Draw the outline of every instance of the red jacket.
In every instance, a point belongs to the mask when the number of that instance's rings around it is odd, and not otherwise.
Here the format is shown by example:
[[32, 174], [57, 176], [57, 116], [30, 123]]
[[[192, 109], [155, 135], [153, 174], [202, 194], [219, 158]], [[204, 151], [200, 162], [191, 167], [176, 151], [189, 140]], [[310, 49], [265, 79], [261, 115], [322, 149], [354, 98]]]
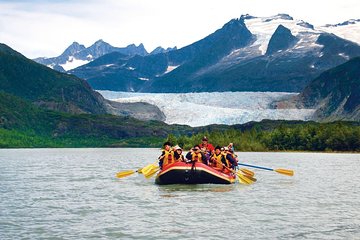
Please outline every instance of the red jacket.
[[212, 144], [208, 143], [207, 143], [205, 147], [205, 145], [201, 143], [200, 145], [199, 143], [200, 148], [202, 148], [206, 147], [207, 151], [211, 152], [215, 150], [214, 146]]

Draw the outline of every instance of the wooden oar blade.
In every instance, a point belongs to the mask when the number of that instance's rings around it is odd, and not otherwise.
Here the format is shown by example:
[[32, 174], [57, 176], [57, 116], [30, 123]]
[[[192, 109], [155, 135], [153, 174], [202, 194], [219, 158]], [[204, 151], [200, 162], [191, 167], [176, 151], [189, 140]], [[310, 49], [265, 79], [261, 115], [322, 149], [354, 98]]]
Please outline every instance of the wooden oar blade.
[[240, 171], [245, 174], [252, 177], [256, 174], [254, 172], [250, 170], [245, 168], [241, 168]]
[[278, 173], [290, 176], [293, 176], [294, 175], [294, 171], [293, 170], [281, 169], [274, 169], [274, 171], [276, 171]]
[[129, 176], [135, 173], [135, 171], [131, 170], [126, 171], [118, 172], [116, 175], [117, 178], [121, 178]]

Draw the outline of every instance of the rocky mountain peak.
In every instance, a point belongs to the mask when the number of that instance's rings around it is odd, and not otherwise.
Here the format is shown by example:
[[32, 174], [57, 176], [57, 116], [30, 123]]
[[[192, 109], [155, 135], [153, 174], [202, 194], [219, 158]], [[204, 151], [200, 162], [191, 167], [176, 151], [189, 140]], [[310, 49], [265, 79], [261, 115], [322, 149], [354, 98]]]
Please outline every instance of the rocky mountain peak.
[[65, 49], [65, 51], [61, 54], [63, 55], [67, 55], [65, 56], [72, 55], [73, 55], [85, 49], [86, 49], [84, 45], [77, 43], [79, 42], [74, 41], [69, 47]]
[[143, 44], [144, 43], [140, 43], [137, 47], [135, 44], [131, 44], [129, 45], [125, 48], [127, 52], [129, 52], [128, 56], [129, 55], [138, 55], [143, 56], [148, 55], [148, 53], [145, 48]]
[[244, 19], [240, 18], [236, 18], [231, 20], [223, 26], [223, 29], [229, 28], [234, 26], [243, 25], [244, 25]]
[[94, 44], [89, 47], [90, 48], [95, 48], [108, 47], [112, 47], [111, 45], [101, 39], [99, 40], [97, 40]]
[[311, 24], [302, 20], [299, 21], [295, 24], [306, 28], [308, 28], [314, 30], [314, 25]]
[[177, 47], [176, 46], [172, 48], [170, 47], [169, 47], [166, 49], [164, 49], [164, 48], [160, 46], [156, 48], [149, 54], [152, 55], [162, 53], [166, 53], [172, 51], [177, 50]]
[[210, 39], [215, 37], [216, 39], [220, 35], [225, 38], [224, 34], [225, 35], [232, 35], [236, 34], [236, 35], [240, 34], [243, 35], [243, 38], [249, 38], [253, 35], [251, 33], [246, 26], [243, 18], [239, 18], [237, 19], [233, 19], [226, 23], [222, 28], [218, 30], [214, 33], [210, 35], [209, 36]]
[[282, 14], [278, 14], [274, 16], [270, 17], [265, 20], [265, 22], [269, 22], [275, 20], [280, 20], [278, 19], [285, 20], [294, 20], [293, 17], [289, 16], [291, 15], [280, 13]]
[[143, 55], [145, 55], [148, 53], [147, 52], [143, 43], [141, 43], [136, 47], [141, 51], [146, 52], [146, 54]]
[[240, 19], [246, 20], [255, 18], [257, 18], [253, 16], [248, 14], [244, 14], [240, 16]]
[[269, 42], [268, 49], [267, 47], [266, 55], [269, 55], [282, 50], [285, 50], [292, 46], [296, 43], [297, 39], [296, 37], [292, 35], [291, 31], [287, 28], [280, 24], [272, 36]]
[[104, 46], [102, 45], [108, 46], [112, 46], [110, 44], [101, 39], [97, 40], [92, 46]]
[[346, 21], [345, 21], [341, 23], [333, 24], [327, 24], [323, 27], [333, 27], [346, 26], [355, 24], [360, 23], [360, 19], [351, 19]]

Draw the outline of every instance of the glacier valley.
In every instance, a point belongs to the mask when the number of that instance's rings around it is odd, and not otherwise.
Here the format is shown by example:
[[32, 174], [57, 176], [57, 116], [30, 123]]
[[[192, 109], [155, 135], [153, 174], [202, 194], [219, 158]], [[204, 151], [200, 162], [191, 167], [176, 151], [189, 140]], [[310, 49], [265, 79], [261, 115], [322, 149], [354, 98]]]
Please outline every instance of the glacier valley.
[[225, 124], [227, 125], [240, 124], [252, 121], [260, 121], [264, 119], [279, 120], [309, 120], [315, 111], [315, 109], [275, 109], [271, 108], [271, 103], [277, 101], [290, 98], [298, 93], [274, 92], [216, 92], [186, 93], [139, 93], [106, 91], [97, 91], [106, 99], [122, 103], [137, 102], [144, 102], [152, 104], [156, 106], [165, 114], [166, 118], [165, 122], [169, 124], [185, 124], [193, 127], [202, 126], [213, 124]]

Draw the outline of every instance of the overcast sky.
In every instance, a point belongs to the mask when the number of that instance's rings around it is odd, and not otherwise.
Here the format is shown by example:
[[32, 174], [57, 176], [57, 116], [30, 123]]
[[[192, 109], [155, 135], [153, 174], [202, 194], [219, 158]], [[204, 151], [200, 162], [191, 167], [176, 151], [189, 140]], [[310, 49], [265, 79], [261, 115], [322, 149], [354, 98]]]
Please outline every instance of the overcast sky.
[[266, 17], [282, 13], [287, 13], [296, 19], [304, 20], [316, 26], [332, 23], [337, 23], [360, 18], [360, 0], [354, 0], [251, 0], [9, 0], [5, 1], [0, 0], [0, 42], [6, 44], [30, 58], [43, 56], [51, 57], [60, 55], [72, 42], [76, 41], [88, 47], [100, 38], [116, 47], [122, 47], [133, 43], [137, 45], [143, 43], [149, 52], [158, 46], [167, 47], [183, 47], [208, 35], [220, 28], [227, 22], [233, 18], [239, 18], [242, 13], [260, 17]]

